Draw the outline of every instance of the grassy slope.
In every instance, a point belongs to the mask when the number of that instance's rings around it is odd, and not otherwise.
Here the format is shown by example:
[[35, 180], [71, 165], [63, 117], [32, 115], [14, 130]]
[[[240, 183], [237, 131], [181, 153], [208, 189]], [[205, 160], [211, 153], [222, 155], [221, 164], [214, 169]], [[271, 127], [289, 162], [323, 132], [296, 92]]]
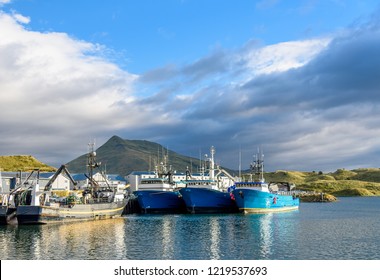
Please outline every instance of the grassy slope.
[[332, 173], [321, 174], [314, 172], [284, 171], [279, 171], [267, 173], [265, 175], [265, 180], [274, 182], [283, 181], [292, 182], [296, 184], [298, 189], [307, 190], [311, 190], [328, 193], [338, 196], [369, 196], [380, 195], [380, 169], [376, 168], [362, 168], [364, 169], [349, 170], [339, 169]]
[[32, 156], [28, 155], [18, 155], [14, 156], [0, 156], [0, 169], [3, 171], [18, 171], [20, 170], [25, 172], [29, 172], [35, 169], [38, 169], [43, 172], [53, 172], [57, 169], [53, 167], [51, 167], [39, 161]]

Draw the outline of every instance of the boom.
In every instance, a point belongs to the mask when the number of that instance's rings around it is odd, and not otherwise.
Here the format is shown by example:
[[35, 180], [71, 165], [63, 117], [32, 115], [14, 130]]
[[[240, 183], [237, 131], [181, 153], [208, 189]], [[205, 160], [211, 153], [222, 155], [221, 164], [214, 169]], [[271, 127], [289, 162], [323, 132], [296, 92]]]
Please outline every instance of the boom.
[[61, 165], [61, 166], [56, 172], [53, 176], [48, 182], [44, 190], [46, 191], [50, 191], [52, 187], [52, 185], [60, 173], [61, 174], [62, 172], [66, 173], [66, 174], [70, 180], [74, 185], [74, 186], [77, 185], [77, 182], [73, 179], [71, 175], [67, 169], [65, 165]]

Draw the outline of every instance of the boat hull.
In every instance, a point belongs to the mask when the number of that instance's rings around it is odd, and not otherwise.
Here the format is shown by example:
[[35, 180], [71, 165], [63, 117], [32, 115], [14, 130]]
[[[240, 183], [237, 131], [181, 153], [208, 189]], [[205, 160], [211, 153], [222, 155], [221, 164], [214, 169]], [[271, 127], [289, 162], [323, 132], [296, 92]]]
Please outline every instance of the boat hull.
[[137, 197], [139, 204], [142, 213], [180, 213], [185, 211], [185, 205], [183, 199], [178, 191], [172, 191], [150, 190], [141, 190], [139, 191], [135, 191], [134, 193]]
[[233, 192], [234, 197], [238, 208], [240, 212], [247, 213], [263, 213], [280, 212], [297, 210], [299, 207], [299, 198], [296, 198], [290, 195], [282, 195], [250, 189], [242, 189], [236, 188]]
[[235, 203], [231, 198], [229, 193], [211, 189], [186, 187], [181, 189], [180, 192], [186, 205], [186, 208], [189, 213], [230, 213], [237, 212], [238, 209]]
[[17, 207], [17, 218], [18, 224], [47, 224], [54, 223], [71, 222], [89, 220], [96, 220], [120, 217], [128, 201], [124, 200], [122, 201], [106, 203], [86, 204], [75, 204], [71, 206], [68, 205], [56, 207], [52, 206], [39, 206], [21, 205]]
[[16, 222], [16, 208], [3, 205], [1, 205], [0, 208], [0, 224], [9, 224], [15, 222]]

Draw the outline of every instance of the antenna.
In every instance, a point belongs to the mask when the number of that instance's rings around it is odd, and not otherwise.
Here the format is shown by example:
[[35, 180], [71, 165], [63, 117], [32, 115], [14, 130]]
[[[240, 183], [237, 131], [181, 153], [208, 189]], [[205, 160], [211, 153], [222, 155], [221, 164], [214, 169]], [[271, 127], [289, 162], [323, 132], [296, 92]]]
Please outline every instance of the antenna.
[[215, 175], [214, 171], [215, 165], [214, 159], [215, 151], [216, 151], [214, 146], [211, 146], [210, 151], [211, 155], [211, 159], [210, 166], [209, 176], [211, 180], [214, 180], [214, 175]]
[[149, 173], [151, 170], [151, 155], [149, 155]]
[[93, 187], [93, 169], [99, 167], [101, 163], [96, 162], [96, 158], [95, 143], [95, 139], [94, 142], [88, 144], [88, 159], [87, 166], [89, 170], [89, 174], [90, 180], [89, 184]]
[[239, 151], [239, 177], [241, 181], [241, 163], [242, 159], [241, 154], [241, 146], [240, 144]]
[[202, 165], [202, 159], [201, 148], [199, 148], [199, 170], [201, 173]]

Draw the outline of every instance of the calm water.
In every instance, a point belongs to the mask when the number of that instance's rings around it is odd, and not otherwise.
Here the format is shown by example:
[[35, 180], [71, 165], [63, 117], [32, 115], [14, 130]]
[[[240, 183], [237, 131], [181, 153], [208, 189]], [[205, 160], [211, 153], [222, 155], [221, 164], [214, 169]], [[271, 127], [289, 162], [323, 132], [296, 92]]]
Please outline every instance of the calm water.
[[301, 203], [300, 209], [294, 212], [258, 215], [231, 214], [227, 215], [129, 215], [120, 219], [57, 225], [27, 226], [0, 226], [0, 259], [107, 259], [111, 260], [132, 259], [136, 260], [149, 259], [175, 259], [179, 260], [210, 259], [268, 259], [272, 260], [289, 259], [321, 260], [342, 259], [380, 259], [380, 197], [369, 197], [367, 198], [340, 198], [339, 202], [322, 204], [318, 203]]

